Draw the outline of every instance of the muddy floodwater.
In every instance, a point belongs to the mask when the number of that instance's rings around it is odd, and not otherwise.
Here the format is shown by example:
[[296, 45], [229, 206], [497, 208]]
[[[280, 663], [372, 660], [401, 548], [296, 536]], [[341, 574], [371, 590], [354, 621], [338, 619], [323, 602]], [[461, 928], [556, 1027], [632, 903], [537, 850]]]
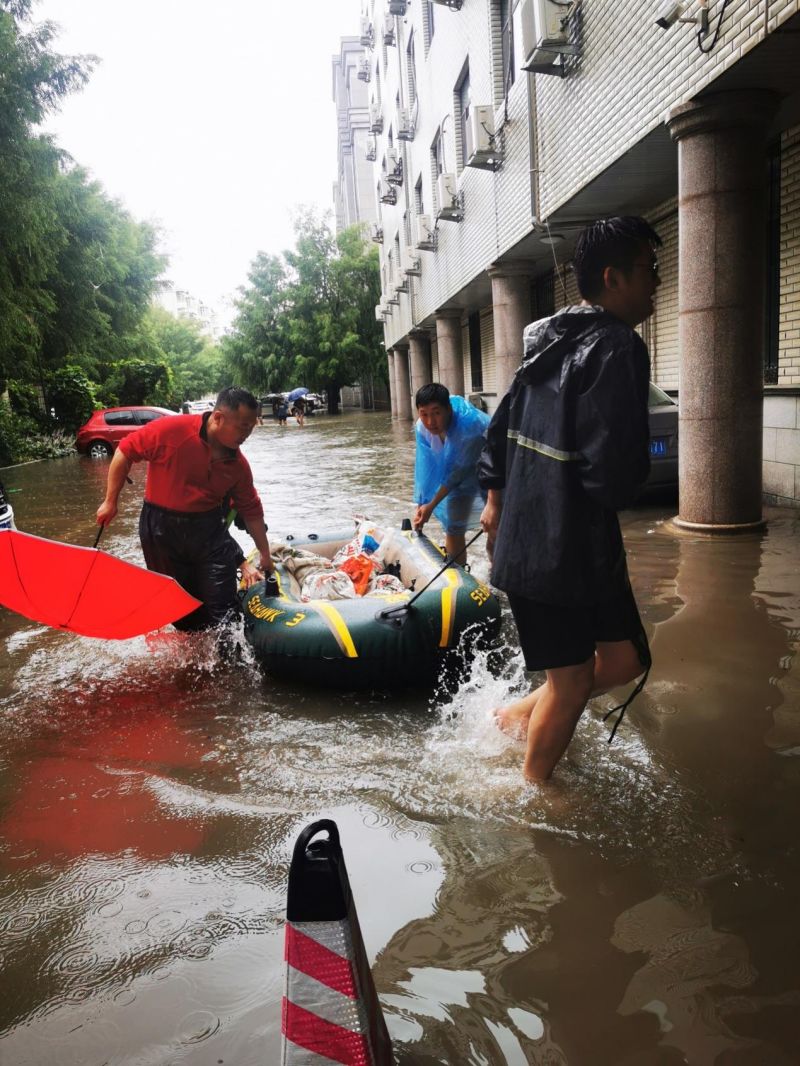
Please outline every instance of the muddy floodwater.
[[[591, 705], [551, 786], [534, 788], [522, 783], [521, 746], [495, 731], [488, 712], [528, 687], [504, 604], [505, 667], [497, 678], [478, 660], [452, 702], [434, 694], [342, 694], [271, 680], [249, 662], [221, 665], [209, 638], [169, 634], [109, 644], [49, 630], [0, 609], [0, 1061], [5, 1066], [168, 1066], [277, 1066], [279, 1059], [286, 870], [301, 827], [321, 815], [338, 821], [367, 947], [398, 1063], [578, 1066], [783, 1066], [800, 1062], [800, 557], [797, 513], [771, 509], [766, 534], [716, 542], [666, 532], [676, 501], [661, 497], [623, 516], [630, 571], [655, 656], [651, 680], [609, 747], [601, 718], [611, 696]], [[307, 533], [342, 528], [357, 512], [385, 522], [411, 515], [413, 446], [410, 430], [380, 415], [310, 418], [305, 430], [266, 424], [246, 445], [273, 533]], [[3, 471], [21, 530], [91, 545], [93, 513], [103, 494], [107, 463], [71, 458]], [[104, 547], [128, 560], [141, 560], [136, 527], [145, 469], [138, 467]], [[473, 570], [486, 579], [486, 558], [478, 552]]]

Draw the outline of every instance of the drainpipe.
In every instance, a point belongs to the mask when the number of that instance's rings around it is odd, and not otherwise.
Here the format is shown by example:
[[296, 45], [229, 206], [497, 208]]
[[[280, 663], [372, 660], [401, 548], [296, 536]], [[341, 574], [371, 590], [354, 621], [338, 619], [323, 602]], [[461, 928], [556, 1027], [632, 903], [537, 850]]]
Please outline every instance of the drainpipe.
[[538, 161], [537, 157], [538, 143], [537, 139], [538, 135], [537, 125], [535, 75], [529, 73], [525, 75], [528, 81], [529, 130], [529, 148], [532, 218], [537, 226], [540, 218], [540, 201]]

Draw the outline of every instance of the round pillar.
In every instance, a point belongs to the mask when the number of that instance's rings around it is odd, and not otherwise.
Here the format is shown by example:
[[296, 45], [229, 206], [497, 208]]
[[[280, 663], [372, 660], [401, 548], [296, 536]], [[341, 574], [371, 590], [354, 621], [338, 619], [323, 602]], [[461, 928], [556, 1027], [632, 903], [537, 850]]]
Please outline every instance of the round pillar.
[[523, 332], [531, 320], [531, 292], [532, 264], [523, 260], [511, 260], [491, 265], [487, 270], [492, 283], [493, 313], [498, 400], [504, 396], [511, 384], [515, 373], [523, 359]]
[[777, 97], [763, 90], [711, 94], [672, 109], [668, 122], [669, 133], [679, 146], [679, 208], [680, 492], [678, 526], [709, 533], [738, 533], [762, 526], [763, 359], [765, 290], [765, 135], [777, 108]]
[[438, 347], [439, 376], [441, 381], [452, 395], [465, 396], [462, 335], [462, 310], [447, 310], [437, 312], [435, 317]]
[[411, 330], [408, 335], [410, 346], [411, 394], [411, 402], [414, 406], [417, 391], [423, 386], [432, 382], [432, 369], [430, 339], [429, 333], [424, 330]]
[[396, 392], [397, 416], [399, 420], [412, 420], [414, 416], [411, 400], [409, 372], [409, 352], [408, 347], [395, 345], [393, 348]]
[[388, 378], [388, 382], [390, 406], [392, 420], [398, 418], [397, 409], [397, 393], [395, 380], [394, 357], [394, 353], [391, 348], [387, 348]]

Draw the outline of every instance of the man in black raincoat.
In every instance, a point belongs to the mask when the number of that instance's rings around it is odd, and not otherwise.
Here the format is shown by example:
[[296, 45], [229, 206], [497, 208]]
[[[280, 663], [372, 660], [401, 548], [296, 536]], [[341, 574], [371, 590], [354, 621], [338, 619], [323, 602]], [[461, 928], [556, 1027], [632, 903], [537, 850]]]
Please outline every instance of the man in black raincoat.
[[642, 218], [626, 217], [595, 223], [580, 234], [572, 265], [583, 302], [525, 328], [523, 361], [487, 432], [487, 443], [478, 466], [478, 482], [489, 494], [481, 523], [494, 550], [492, 583], [508, 593], [528, 670], [546, 670], [547, 681], [527, 698], [497, 712], [501, 727], [528, 738], [523, 772], [529, 781], [547, 780], [565, 751], [589, 697], [635, 680], [649, 665], [649, 650], [630, 585], [617, 512], [630, 506], [645, 483], [649, 470], [648, 392], [650, 371], [648, 351], [635, 328], [654, 311], [653, 298], [660, 282], [655, 252], [662, 240]]

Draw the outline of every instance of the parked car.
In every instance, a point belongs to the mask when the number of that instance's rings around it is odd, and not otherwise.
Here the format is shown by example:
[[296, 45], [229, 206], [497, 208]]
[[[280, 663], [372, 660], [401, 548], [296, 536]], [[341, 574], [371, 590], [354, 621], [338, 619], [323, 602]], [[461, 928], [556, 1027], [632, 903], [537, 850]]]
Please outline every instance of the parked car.
[[158, 407], [138, 406], [131, 406], [123, 408], [114, 408], [95, 411], [87, 423], [78, 430], [76, 443], [78, 452], [94, 459], [105, 459], [112, 455], [120, 440], [149, 422], [176, 413], [170, 410]]
[[677, 403], [659, 387], [651, 383], [649, 387], [649, 421], [651, 441], [651, 468], [647, 483], [648, 488], [678, 485], [678, 436], [679, 408]]
[[201, 414], [208, 410], [212, 410], [215, 405], [215, 400], [205, 399], [207, 400], [187, 401], [183, 406], [189, 409], [184, 413]]

